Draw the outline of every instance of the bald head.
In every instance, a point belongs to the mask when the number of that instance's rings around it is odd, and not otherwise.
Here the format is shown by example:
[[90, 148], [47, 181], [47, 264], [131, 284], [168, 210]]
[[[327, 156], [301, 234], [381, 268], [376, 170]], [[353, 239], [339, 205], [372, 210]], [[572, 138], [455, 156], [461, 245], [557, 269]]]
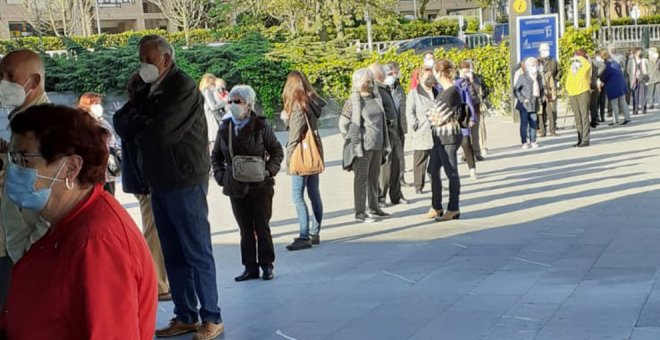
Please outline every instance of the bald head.
[[41, 96], [45, 91], [45, 70], [43, 62], [37, 53], [29, 50], [19, 50], [8, 53], [0, 62], [0, 80], [16, 83], [24, 88], [27, 95], [24, 105], [33, 101]]

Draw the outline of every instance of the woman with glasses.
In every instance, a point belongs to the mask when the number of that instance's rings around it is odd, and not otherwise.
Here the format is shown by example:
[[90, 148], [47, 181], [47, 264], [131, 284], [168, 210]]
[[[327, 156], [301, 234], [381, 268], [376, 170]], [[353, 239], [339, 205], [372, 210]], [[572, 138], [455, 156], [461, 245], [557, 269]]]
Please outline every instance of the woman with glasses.
[[[260, 278], [259, 266], [263, 272], [262, 280], [270, 280], [274, 279], [273, 266], [275, 255], [269, 223], [272, 215], [272, 201], [274, 193], [275, 177], [279, 171], [284, 155], [282, 148], [275, 135], [273, 130], [268, 124], [265, 117], [259, 116], [254, 110], [257, 95], [250, 86], [241, 85], [233, 88], [229, 95], [229, 113], [221, 123], [211, 156], [214, 177], [219, 186], [223, 186], [223, 194], [229, 196], [235, 218], [239, 226], [241, 235], [241, 256], [245, 271], [234, 279], [238, 282]], [[235, 177], [241, 169], [234, 168], [234, 162], [246, 156], [253, 156], [253, 164], [259, 159], [264, 163], [261, 173], [254, 174], [254, 180], [247, 181], [248, 176], [252, 180], [252, 174], [242, 174], [247, 178], [240, 180]]]
[[[61, 106], [43, 105], [29, 108], [11, 121], [12, 139], [9, 161], [6, 171], [5, 188], [8, 198], [22, 209], [38, 212], [51, 226], [46, 233], [32, 245], [13, 268], [9, 295], [3, 311], [2, 333], [9, 339], [153, 339], [156, 318], [157, 292], [154, 265], [147, 245], [131, 217], [113, 197], [103, 190], [108, 154], [106, 143], [107, 134], [87, 112]], [[35, 314], [35, 305], [40, 311]]]

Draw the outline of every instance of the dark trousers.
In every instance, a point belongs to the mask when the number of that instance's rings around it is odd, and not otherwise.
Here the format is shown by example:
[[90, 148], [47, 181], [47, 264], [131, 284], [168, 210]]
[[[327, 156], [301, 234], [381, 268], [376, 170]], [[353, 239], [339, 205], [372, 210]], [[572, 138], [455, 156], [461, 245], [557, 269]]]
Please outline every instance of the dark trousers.
[[8, 295], [11, 279], [11, 274], [13, 263], [9, 256], [0, 257], [0, 306], [4, 306]]
[[269, 224], [272, 214], [272, 201], [274, 193], [274, 189], [271, 185], [258, 189], [251, 189], [245, 197], [241, 198], [231, 198], [230, 200], [234, 216], [239, 226], [241, 237], [241, 253], [242, 263], [248, 271], [258, 271], [258, 267], [267, 268], [272, 268], [275, 258], [275, 253]]
[[542, 121], [538, 124], [540, 128], [541, 135], [544, 136], [548, 133], [552, 134], [556, 134], [556, 116], [557, 118], [556, 109], [556, 100], [551, 101], [547, 101], [542, 103]]
[[400, 175], [399, 175], [401, 183], [406, 183], [405, 178], [406, 167], [405, 162], [405, 135], [401, 135], [401, 156], [399, 159], [399, 163]]
[[522, 144], [526, 144], [529, 139], [529, 143], [536, 143], [537, 136], [538, 122], [538, 117], [536, 112], [529, 112], [525, 109], [523, 105], [519, 105], [518, 109], [520, 116], [520, 132], [521, 140]]
[[605, 120], [605, 113], [608, 106], [607, 105], [607, 95], [605, 89], [603, 88], [599, 93], [599, 101], [598, 105], [600, 117], [600, 122], [604, 122]]
[[449, 198], [448, 211], [459, 211], [460, 181], [457, 164], [457, 155], [458, 145], [453, 144], [447, 145], [443, 145], [438, 138], [434, 135], [434, 145], [430, 157], [429, 172], [431, 176], [432, 186], [432, 207], [436, 210], [443, 210], [442, 199], [442, 185], [440, 172], [442, 167], [449, 181]]
[[640, 106], [642, 109], [642, 113], [646, 113], [647, 109], [647, 85], [644, 83], [638, 83], [633, 90], [632, 96], [633, 108], [633, 115], [638, 114]]
[[354, 160], [354, 207], [356, 213], [365, 213], [365, 207], [367, 199], [370, 210], [375, 211], [380, 209], [378, 200], [379, 190], [379, 178], [383, 151], [365, 151], [364, 156]]
[[392, 203], [398, 203], [403, 196], [401, 189], [401, 183], [400, 176], [402, 172], [400, 159], [403, 158], [403, 146], [400, 142], [396, 141], [392, 143], [392, 151], [386, 163], [382, 165], [380, 170], [379, 191], [379, 201], [385, 201], [389, 191], [389, 196]]
[[570, 96], [569, 101], [571, 108], [574, 113], [576, 126], [578, 137], [578, 144], [590, 144], [590, 120], [589, 116], [590, 92], [585, 92], [581, 94], [576, 96]]
[[598, 122], [599, 118], [599, 114], [598, 113], [600, 101], [600, 92], [597, 90], [591, 90], [590, 93], [590, 101], [589, 106], [590, 118], [590, 122], [591, 126], [596, 126]]
[[476, 167], [475, 154], [473, 150], [472, 137], [470, 136], [463, 136], [462, 143], [461, 141], [461, 145], [463, 152], [463, 156], [465, 159], [468, 165], [469, 169], [475, 169]]
[[414, 185], [417, 191], [423, 191], [425, 184], [425, 178], [428, 166], [431, 150], [415, 150], [413, 155], [414, 165]]
[[[208, 219], [208, 206], [206, 197], [209, 185], [198, 185], [189, 188], [167, 191], [152, 190], [152, 208], [164, 258], [177, 320], [187, 323], [193, 323], [198, 321], [199, 316], [203, 322], [221, 323], [221, 309], [218, 305], [218, 293], [216, 279], [216, 270], [211, 243], [210, 226]], [[198, 299], [201, 306], [198, 313]]]

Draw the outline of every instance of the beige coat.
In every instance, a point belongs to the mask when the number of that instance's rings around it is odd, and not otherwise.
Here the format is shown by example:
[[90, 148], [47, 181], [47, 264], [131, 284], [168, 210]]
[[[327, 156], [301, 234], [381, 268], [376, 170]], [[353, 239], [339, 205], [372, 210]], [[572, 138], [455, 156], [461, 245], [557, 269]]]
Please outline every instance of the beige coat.
[[[34, 212], [21, 209], [7, 197], [4, 184], [5, 174], [4, 166], [0, 173], [0, 188], [2, 195], [0, 198], [0, 256], [10, 256], [15, 264], [29, 248], [47, 232], [49, 225], [44, 219], [40, 217], [38, 212]], [[28, 107], [48, 103], [50, 102], [45, 93], [43, 96], [31, 103]], [[3, 164], [7, 164], [7, 154], [4, 153], [0, 155]], [[11, 118], [23, 111], [14, 111], [10, 115]]]

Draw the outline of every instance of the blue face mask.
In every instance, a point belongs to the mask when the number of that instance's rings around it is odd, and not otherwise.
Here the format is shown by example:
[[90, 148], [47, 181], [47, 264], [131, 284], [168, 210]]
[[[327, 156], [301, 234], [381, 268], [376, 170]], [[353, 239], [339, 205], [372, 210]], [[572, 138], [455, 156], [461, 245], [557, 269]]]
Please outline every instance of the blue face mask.
[[[65, 164], [65, 160], [63, 160], [55, 177], [40, 176], [35, 168], [20, 167], [12, 162], [8, 162], [8, 166], [6, 171], [5, 188], [8, 198], [15, 203], [21, 208], [39, 212], [43, 210], [47, 203], [50, 197], [53, 185], [57, 182], [65, 182], [57, 178], [63, 169]], [[38, 178], [40, 178], [52, 180], [50, 187], [44, 189], [36, 190], [35, 185]]]

